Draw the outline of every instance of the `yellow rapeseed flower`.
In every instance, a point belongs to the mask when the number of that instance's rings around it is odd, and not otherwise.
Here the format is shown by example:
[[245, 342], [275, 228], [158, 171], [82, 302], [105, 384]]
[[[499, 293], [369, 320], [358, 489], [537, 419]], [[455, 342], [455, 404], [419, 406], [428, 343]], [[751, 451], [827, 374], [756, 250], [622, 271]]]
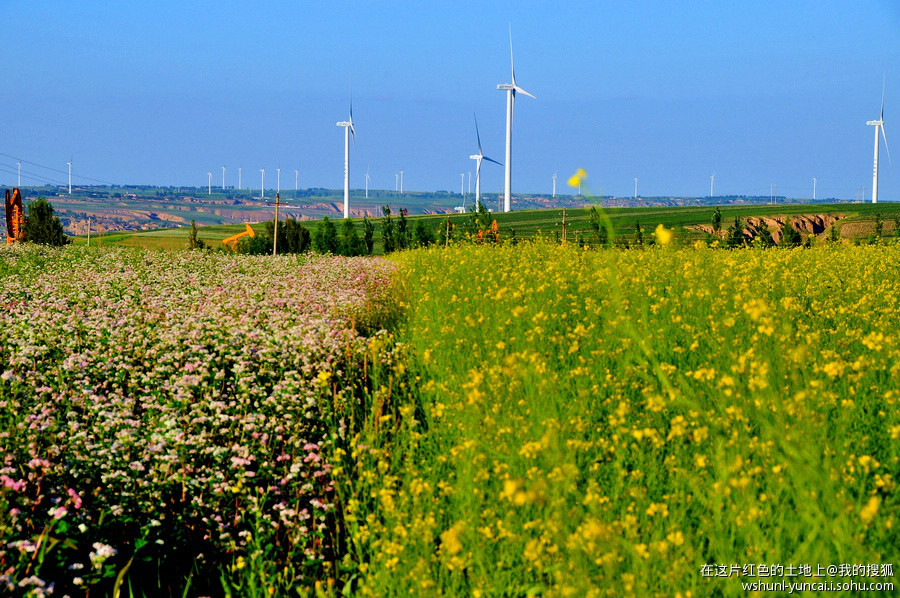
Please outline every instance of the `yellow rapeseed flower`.
[[672, 240], [674, 235], [672, 231], [666, 228], [660, 223], [656, 228], [654, 234], [658, 243], [662, 245], [669, 244]]
[[571, 176], [568, 181], [568, 185], [572, 187], [578, 187], [587, 176], [586, 170], [579, 168], [574, 175]]

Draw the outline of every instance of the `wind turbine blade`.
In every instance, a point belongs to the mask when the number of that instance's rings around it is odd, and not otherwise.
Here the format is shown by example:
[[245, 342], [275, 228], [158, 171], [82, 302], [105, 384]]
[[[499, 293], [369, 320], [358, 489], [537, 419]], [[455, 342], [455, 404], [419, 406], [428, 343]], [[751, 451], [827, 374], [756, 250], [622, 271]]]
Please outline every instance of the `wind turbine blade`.
[[483, 153], [481, 144], [479, 131], [477, 123], [477, 117], [473, 112], [473, 116], [475, 120], [476, 132], [477, 141], [478, 145], [478, 149], [479, 155]]
[[[885, 76], [883, 76], [883, 81], [882, 100], [881, 107], [880, 120], [884, 120], [884, 110], [885, 88]], [[883, 129], [882, 127], [882, 131], [883, 133]]]
[[889, 161], [889, 163], [892, 167], [892, 163], [891, 159], [888, 145], [884, 128], [884, 126], [882, 123], [881, 128], [882, 136], [884, 141], [887, 154]]
[[514, 86], [515, 84], [514, 60], [513, 55], [513, 49], [511, 33], [511, 22], [509, 25], [509, 37], [510, 45], [511, 67], [511, 82]]
[[503, 165], [499, 162], [486, 156], [483, 156], [482, 159], [502, 166]]
[[522, 87], [515, 86], [514, 90], [516, 93], [520, 93], [529, 97], [536, 99], [536, 97], [530, 93], [521, 88]]

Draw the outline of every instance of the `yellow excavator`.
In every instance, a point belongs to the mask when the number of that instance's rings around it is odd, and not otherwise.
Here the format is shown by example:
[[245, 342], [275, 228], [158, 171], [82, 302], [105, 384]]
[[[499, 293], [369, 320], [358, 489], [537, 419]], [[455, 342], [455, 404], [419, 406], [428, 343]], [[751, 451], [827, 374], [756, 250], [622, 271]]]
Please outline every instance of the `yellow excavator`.
[[255, 232], [249, 224], [245, 224], [246, 228], [243, 232], [234, 235], [223, 240], [223, 244], [228, 247], [233, 251], [235, 251], [237, 247], [238, 240], [246, 236], [255, 237]]

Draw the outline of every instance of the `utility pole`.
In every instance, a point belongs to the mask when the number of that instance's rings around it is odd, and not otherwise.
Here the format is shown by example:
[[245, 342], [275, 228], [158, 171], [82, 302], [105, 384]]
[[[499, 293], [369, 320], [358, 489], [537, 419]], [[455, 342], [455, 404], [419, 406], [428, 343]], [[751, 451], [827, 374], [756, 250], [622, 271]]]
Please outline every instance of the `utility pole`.
[[277, 251], [277, 233], [279, 218], [279, 212], [280, 194], [276, 192], [275, 212], [274, 231], [273, 238], [273, 256], [275, 256]]
[[91, 218], [92, 217], [88, 216], [88, 220], [87, 241], [87, 246], [90, 247], [91, 224]]
[[450, 226], [450, 219], [449, 214], [446, 219], [446, 234], [445, 247], [449, 246]]
[[562, 224], [561, 222], [562, 230], [562, 242], [565, 243], [567, 239], [567, 228], [566, 215], [566, 211], [567, 210], [563, 209], [562, 214]]

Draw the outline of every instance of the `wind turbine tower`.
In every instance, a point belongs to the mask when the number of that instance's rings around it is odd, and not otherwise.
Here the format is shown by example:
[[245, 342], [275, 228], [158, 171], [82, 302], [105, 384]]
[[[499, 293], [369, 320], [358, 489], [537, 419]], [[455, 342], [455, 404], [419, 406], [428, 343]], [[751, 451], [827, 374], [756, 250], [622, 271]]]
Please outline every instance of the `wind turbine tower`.
[[634, 197], [635, 201], [637, 199], [638, 183], [638, 179], [636, 176], [634, 179]]
[[276, 195], [279, 196], [280, 194], [280, 167], [276, 169], [277, 174], [277, 178]]
[[715, 174], [712, 174], [710, 178], [710, 197], [714, 197], [714, 188]]
[[265, 169], [260, 169], [261, 177], [261, 198], [265, 197], [264, 191], [265, 193], [265, 186], [264, 181]]
[[[71, 160], [67, 162], [68, 170], [68, 194], [71, 195], [72, 191], [72, 162]], [[876, 157], [877, 155], [877, 148], [876, 150]], [[876, 134], [877, 136], [877, 131]]]
[[514, 70], [513, 49], [511, 37], [511, 25], [510, 27], [510, 44], [511, 66], [511, 83], [503, 84], [498, 85], [496, 89], [506, 91], [507, 95], [506, 126], [505, 166], [504, 189], [504, 200], [503, 211], [508, 213], [511, 209], [511, 165], [512, 127], [515, 97], [517, 92], [535, 99], [537, 98], [517, 85]]
[[463, 198], [465, 198], [465, 173], [460, 173], [461, 181], [461, 193], [460, 193]]
[[211, 178], [212, 174], [210, 170], [208, 173], [208, 194], [211, 195]]
[[879, 148], [880, 144], [879, 135], [879, 128], [883, 138], [890, 163], [890, 155], [885, 133], [884, 128], [884, 80], [883, 87], [881, 111], [879, 119], [875, 120], [867, 121], [867, 125], [875, 127], [874, 152], [873, 191], [872, 189], [872, 203], [877, 203], [878, 197], [878, 191], [879, 181], [878, 177], [879, 159]]
[[17, 181], [17, 186], [21, 188], [21, 161], [20, 161], [18, 162], [17, 163], [18, 172]]
[[367, 170], [365, 176], [365, 198], [368, 199], [368, 193], [370, 178], [369, 173], [369, 169], [367, 166]]
[[225, 186], [225, 181], [226, 167], [224, 166], [222, 166], [222, 189], [225, 190], [226, 184]]
[[239, 174], [239, 184], [238, 186], [239, 190], [242, 190], [242, 167], [240, 167], [238, 168]]
[[404, 172], [402, 169], [399, 173], [400, 181], [400, 189], [399, 191], [402, 196], [403, 193], [403, 178]]
[[349, 120], [337, 122], [336, 125], [345, 129], [344, 168], [344, 197], [343, 218], [349, 218], [350, 185], [349, 187], [350, 165], [349, 155], [350, 147], [350, 137], [352, 133], [355, 143], [355, 130], [353, 126], [352, 115], [352, 95], [351, 95], [349, 111]]
[[552, 192], [552, 197], [554, 198], [556, 197], [557, 177], [558, 173], [556, 171], [552, 176], [553, 187]]
[[395, 173], [395, 191], [396, 193], [399, 189], [399, 173]]
[[500, 163], [484, 155], [480, 139], [480, 135], [477, 123], [477, 117], [473, 114], [475, 122], [478, 153], [470, 156], [470, 159], [476, 160], [476, 186], [475, 193], [476, 209], [480, 209], [481, 195], [481, 183], [480, 176], [482, 161], [486, 160], [493, 163], [500, 165]]
[[299, 191], [299, 170], [295, 168], [295, 191]]
[[813, 177], [813, 199], [815, 202], [816, 198], [816, 184], [817, 182], [816, 177]]

